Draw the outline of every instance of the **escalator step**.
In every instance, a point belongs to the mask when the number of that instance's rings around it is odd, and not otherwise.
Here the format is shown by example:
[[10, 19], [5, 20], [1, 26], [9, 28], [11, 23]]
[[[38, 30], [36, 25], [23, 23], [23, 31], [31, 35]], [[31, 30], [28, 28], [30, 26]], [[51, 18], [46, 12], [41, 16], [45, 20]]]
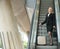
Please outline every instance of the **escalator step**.
[[37, 49], [57, 49], [57, 46], [37, 46]]

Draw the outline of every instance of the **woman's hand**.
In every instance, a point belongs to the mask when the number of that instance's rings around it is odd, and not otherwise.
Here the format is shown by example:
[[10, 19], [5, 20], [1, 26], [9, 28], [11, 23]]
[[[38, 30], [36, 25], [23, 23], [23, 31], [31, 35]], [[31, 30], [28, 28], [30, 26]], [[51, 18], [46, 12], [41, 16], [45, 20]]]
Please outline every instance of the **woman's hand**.
[[39, 25], [41, 26], [43, 24], [40, 23]]

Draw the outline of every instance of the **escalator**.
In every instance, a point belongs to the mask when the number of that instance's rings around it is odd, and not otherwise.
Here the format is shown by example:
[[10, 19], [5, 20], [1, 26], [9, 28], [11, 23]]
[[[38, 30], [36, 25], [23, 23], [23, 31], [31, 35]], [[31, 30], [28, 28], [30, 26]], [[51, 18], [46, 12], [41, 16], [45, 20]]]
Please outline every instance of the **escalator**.
[[[39, 11], [38, 16], [37, 17], [36, 12], [34, 14], [32, 20], [31, 30], [29, 43], [28, 47], [29, 45], [28, 49], [59, 49], [60, 47], [60, 43], [59, 45], [60, 41], [59, 43], [60, 40], [59, 35], [60, 37], [59, 32], [60, 34], [59, 30], [59, 26], [58, 28], [59, 24], [58, 26], [60, 18], [60, 17], [58, 17], [60, 14], [58, 14], [59, 12], [59, 8], [57, 2], [58, 4], [58, 0], [40, 0], [40, 3], [38, 8], [36, 4], [36, 8], [39, 9], [38, 11]], [[57, 32], [57, 37], [52, 36], [53, 44], [52, 46], [49, 44], [50, 42], [49, 36], [47, 32], [46, 24], [45, 24], [41, 26], [39, 24], [45, 20], [46, 14], [48, 10], [49, 7], [52, 7], [53, 8], [56, 15], [56, 20], [57, 18], [56, 23], [56, 25], [57, 29], [56, 27], [57, 31], [56, 34]], [[40, 36], [45, 36], [46, 37], [45, 41], [46, 39], [46, 44], [40, 44], [37, 42], [41, 39], [38, 40], [39, 35]], [[58, 23], [57, 24], [57, 22], [58, 22]]]
[[[57, 37], [52, 37], [53, 43], [53, 45], [51, 47], [49, 44], [50, 40], [49, 42], [49, 35], [47, 33], [46, 24], [45, 24], [41, 26], [39, 24], [40, 23], [44, 21], [46, 16], [47, 10], [50, 6], [51, 7], [54, 9], [54, 0], [41, 0], [40, 7], [40, 13], [38, 18], [38, 25], [37, 30], [36, 43], [36, 49], [57, 49]], [[44, 45], [38, 44], [38, 37], [41, 36], [45, 36], [46, 38], [46, 45]]]

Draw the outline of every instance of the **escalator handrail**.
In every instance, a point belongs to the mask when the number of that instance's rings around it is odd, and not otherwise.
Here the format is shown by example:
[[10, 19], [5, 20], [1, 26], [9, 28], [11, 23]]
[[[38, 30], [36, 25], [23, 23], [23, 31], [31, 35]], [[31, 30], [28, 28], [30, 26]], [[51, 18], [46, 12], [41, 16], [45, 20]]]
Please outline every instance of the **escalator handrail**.
[[36, 8], [36, 4], [35, 7], [32, 18], [30, 30], [29, 38], [28, 43], [28, 49], [30, 49], [31, 38], [33, 26], [34, 18]]
[[[57, 41], [58, 45], [57, 46], [59, 46], [59, 41], [58, 32], [58, 28], [57, 17], [60, 15], [58, 14], [57, 16], [57, 13], [60, 13], [59, 10], [60, 12], [59, 7], [59, 0], [54, 0], [54, 2], [55, 6], [54, 4], [55, 8], [56, 20], [57, 32], [57, 37], [58, 43]], [[56, 48], [60, 49], [58, 47]], [[57, 4], [58, 4], [58, 5], [57, 6]]]
[[[37, 24], [32, 24], [34, 23], [34, 19], [36, 11], [37, 6], [36, 8], [37, 2], [37, 0], [36, 1], [36, 3], [33, 15], [31, 25], [30, 34], [29, 38], [28, 49], [30, 49], [31, 40], [32, 36], [31, 38], [33, 31], [32, 33], [33, 29], [33, 25], [39, 25]], [[39, 8], [40, 8], [40, 1], [39, 3]], [[39, 17], [39, 12], [38, 15]], [[41, 9], [39, 9], [37, 9], [39, 10]], [[37, 20], [38, 22], [38, 19]], [[36, 31], [37, 33], [37, 30]]]
[[[37, 24], [37, 29], [36, 38], [35, 45], [35, 49], [36, 49], [37, 39], [38, 32], [39, 22]], [[39, 9], [38, 18], [38, 22], [39, 20], [40, 13], [41, 5], [41, 0], [40, 0]]]

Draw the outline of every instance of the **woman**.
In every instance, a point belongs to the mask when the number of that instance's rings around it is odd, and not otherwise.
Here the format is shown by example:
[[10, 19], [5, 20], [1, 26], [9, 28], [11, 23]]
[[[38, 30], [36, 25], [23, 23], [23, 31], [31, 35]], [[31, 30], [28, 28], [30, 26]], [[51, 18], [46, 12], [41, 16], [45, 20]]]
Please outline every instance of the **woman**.
[[52, 45], [52, 33], [53, 27], [54, 29], [56, 25], [55, 24], [55, 15], [53, 11], [52, 7], [49, 7], [48, 9], [48, 13], [46, 15], [45, 21], [39, 24], [42, 25], [46, 23], [47, 29], [48, 35], [49, 33], [50, 41], [50, 45]]

